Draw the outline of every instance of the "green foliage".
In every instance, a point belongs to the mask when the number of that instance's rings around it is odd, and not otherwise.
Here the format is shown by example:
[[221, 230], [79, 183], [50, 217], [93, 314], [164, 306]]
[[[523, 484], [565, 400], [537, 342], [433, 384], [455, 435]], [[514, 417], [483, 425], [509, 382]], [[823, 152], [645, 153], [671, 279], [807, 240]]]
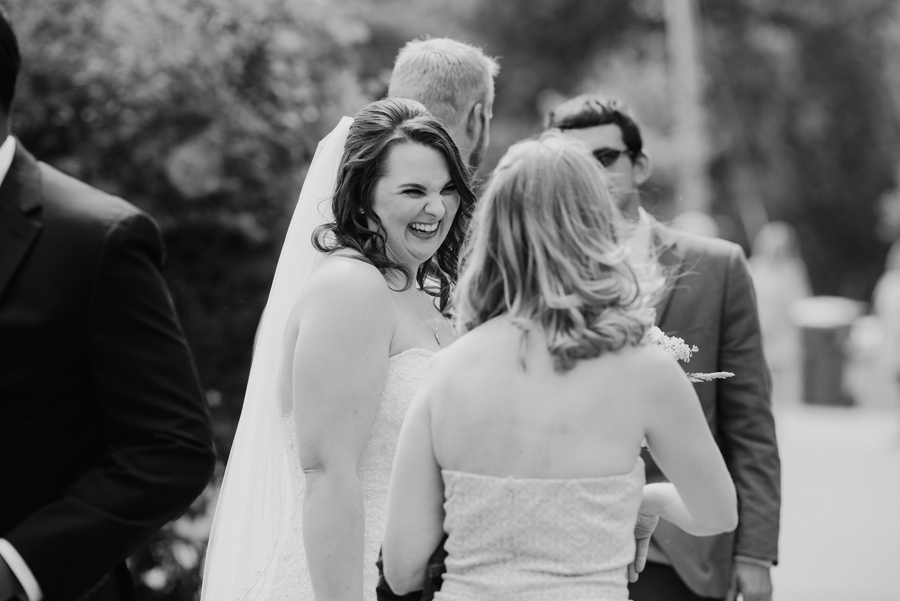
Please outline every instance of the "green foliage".
[[198, 598], [202, 577], [202, 568], [218, 490], [218, 484], [211, 484], [183, 516], [163, 528], [146, 544], [128, 559], [129, 568], [135, 577], [140, 601], [157, 601], [188, 600]]
[[825, 2], [778, 2], [746, 1], [727, 6], [703, 2], [710, 101], [716, 159], [712, 170], [718, 190], [718, 210], [741, 219], [748, 204], [761, 202], [770, 218], [787, 221], [798, 229], [816, 293], [867, 299], [880, 272], [886, 247], [876, 238], [878, 198], [892, 185], [898, 155], [898, 118], [881, 65], [888, 58], [881, 34], [896, 17], [896, 4], [889, 0], [871, 0], [849, 4], [832, 0]]
[[625, 2], [588, 2], [581, 0], [521, 0], [517, 2], [482, 2], [471, 23], [472, 27], [490, 42], [490, 51], [503, 57], [502, 65], [504, 76], [497, 81], [499, 99], [517, 114], [525, 107], [534, 111], [534, 94], [544, 88], [566, 89], [578, 83], [584, 74], [584, 69], [598, 53], [615, 48], [633, 28], [646, 24], [637, 10], [639, 3]]
[[565, 94], [577, 88], [599, 53], [612, 51], [625, 42], [633, 31], [655, 27], [642, 12], [643, 2], [602, 2], [583, 0], [522, 0], [514, 2], [495, 2], [481, 0], [470, 14], [461, 16], [478, 45], [483, 45], [489, 54], [500, 57], [501, 73], [497, 80], [491, 146], [482, 170], [487, 173], [510, 145], [541, 130], [545, 116], [544, 94], [557, 89]]

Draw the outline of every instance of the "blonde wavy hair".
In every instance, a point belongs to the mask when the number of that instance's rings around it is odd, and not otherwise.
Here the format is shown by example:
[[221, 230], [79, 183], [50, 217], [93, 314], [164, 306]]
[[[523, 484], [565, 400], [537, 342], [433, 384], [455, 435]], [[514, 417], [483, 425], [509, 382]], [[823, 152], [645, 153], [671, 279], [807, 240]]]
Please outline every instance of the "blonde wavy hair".
[[472, 329], [494, 317], [507, 313], [525, 331], [537, 323], [543, 328], [556, 371], [565, 372], [579, 361], [642, 342], [651, 321], [640, 313], [640, 296], [636, 279], [626, 260], [627, 250], [618, 243], [617, 224], [620, 218], [615, 210], [605, 171], [583, 145], [551, 130], [534, 139], [517, 143], [509, 149], [494, 171], [477, 206], [469, 234], [455, 301], [457, 322], [462, 331]]

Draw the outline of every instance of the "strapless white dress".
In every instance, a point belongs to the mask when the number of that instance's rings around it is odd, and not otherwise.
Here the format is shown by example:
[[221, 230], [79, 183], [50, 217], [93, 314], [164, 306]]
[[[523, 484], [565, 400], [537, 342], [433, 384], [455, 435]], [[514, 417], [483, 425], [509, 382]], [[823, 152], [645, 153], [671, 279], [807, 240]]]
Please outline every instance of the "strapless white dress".
[[[389, 481], [400, 428], [410, 403], [423, 377], [431, 351], [415, 348], [390, 357], [386, 377], [370, 438], [360, 460], [358, 471], [364, 494], [365, 520], [364, 599], [375, 601], [378, 576], [376, 562], [383, 539]], [[284, 543], [275, 554], [275, 584], [271, 601], [312, 601], [314, 597], [308, 571], [302, 536], [302, 503], [296, 503], [289, 534], [281, 539]], [[294, 418], [289, 414], [283, 418], [287, 453], [291, 477], [292, 493], [295, 499], [303, 499], [305, 477], [301, 470], [295, 442]]]
[[446, 571], [441, 591], [435, 595], [435, 601], [589, 601], [622, 601], [628, 599], [627, 566], [633, 561], [635, 552], [634, 529], [645, 480], [643, 460], [638, 459], [631, 472], [606, 477], [570, 479], [544, 479], [504, 478], [442, 470], [445, 492]]

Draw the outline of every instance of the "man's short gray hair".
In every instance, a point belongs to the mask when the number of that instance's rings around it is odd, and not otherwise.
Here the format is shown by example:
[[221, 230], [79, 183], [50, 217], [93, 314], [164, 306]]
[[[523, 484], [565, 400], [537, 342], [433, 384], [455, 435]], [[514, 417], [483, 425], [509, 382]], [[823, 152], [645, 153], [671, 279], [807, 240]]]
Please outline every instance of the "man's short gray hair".
[[389, 85], [388, 96], [413, 98], [425, 105], [431, 113], [451, 127], [461, 127], [469, 108], [479, 101], [491, 107], [494, 96], [494, 78], [500, 72], [497, 60], [486, 55], [480, 48], [447, 38], [412, 40], [402, 47], [395, 62]]

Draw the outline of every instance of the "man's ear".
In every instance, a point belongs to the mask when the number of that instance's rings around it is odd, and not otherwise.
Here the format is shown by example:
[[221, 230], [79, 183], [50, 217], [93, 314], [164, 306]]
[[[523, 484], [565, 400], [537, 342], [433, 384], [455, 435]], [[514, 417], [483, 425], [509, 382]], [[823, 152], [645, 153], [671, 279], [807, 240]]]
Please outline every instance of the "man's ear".
[[480, 102], [476, 102], [470, 109], [466, 118], [465, 129], [466, 135], [471, 139], [477, 139], [481, 129], [484, 127], [484, 105]]
[[649, 179], [652, 172], [652, 163], [649, 155], [642, 151], [641, 153], [634, 157], [632, 161], [633, 175], [633, 180], [636, 185], [642, 185]]

